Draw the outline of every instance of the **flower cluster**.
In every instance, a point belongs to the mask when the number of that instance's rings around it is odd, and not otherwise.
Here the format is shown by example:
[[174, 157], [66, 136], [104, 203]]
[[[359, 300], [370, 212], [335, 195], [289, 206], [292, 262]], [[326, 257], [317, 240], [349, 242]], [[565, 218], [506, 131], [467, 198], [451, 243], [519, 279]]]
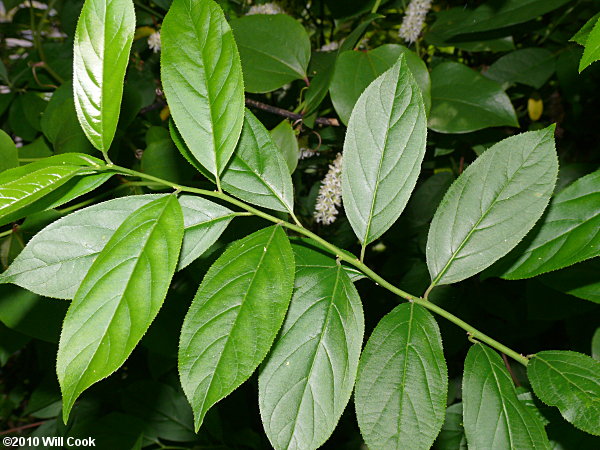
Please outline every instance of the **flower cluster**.
[[406, 10], [399, 32], [399, 36], [409, 43], [413, 43], [416, 42], [422, 30], [425, 20], [427, 14], [431, 8], [432, 0], [412, 0]]
[[160, 33], [161, 32], [157, 31], [153, 33], [148, 37], [148, 47], [155, 53], [159, 52], [161, 49], [161, 42]]
[[338, 153], [335, 160], [329, 166], [329, 170], [325, 177], [322, 181], [316, 203], [314, 216], [317, 222], [329, 225], [335, 221], [338, 213], [338, 209], [341, 205], [342, 194], [341, 181], [342, 159], [342, 154]]
[[267, 3], [256, 5], [251, 6], [249, 10], [245, 15], [250, 15], [265, 14], [270, 15], [281, 14], [285, 14], [285, 12], [278, 4], [271, 2], [272, 3]]

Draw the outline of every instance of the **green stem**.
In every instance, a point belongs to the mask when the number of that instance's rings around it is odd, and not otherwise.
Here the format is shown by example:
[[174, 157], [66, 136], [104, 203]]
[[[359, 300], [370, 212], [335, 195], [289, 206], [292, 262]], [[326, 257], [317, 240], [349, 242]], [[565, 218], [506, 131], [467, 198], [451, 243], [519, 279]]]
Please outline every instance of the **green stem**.
[[0, 232], [0, 238], [1, 238], [11, 235], [13, 231], [13, 229], [10, 229], [3, 232]]
[[527, 365], [528, 359], [493, 339], [447, 311], [424, 298], [418, 297], [404, 291], [387, 281], [367, 266], [359, 259], [351, 255], [300, 225], [290, 223], [250, 206], [243, 202], [222, 192], [181, 186], [153, 176], [118, 166], [107, 166], [104, 170], [111, 170], [121, 174], [138, 177], [167, 186], [177, 191], [187, 192], [220, 199], [238, 207], [249, 213], [294, 231], [320, 244], [339, 259], [355, 267], [377, 284], [383, 287], [398, 296], [421, 306], [443, 317], [467, 331], [469, 335], [505, 354], [523, 365]]
[[381, 0], [376, 0], [374, 5], [371, 11], [372, 14], [375, 14], [380, 6]]

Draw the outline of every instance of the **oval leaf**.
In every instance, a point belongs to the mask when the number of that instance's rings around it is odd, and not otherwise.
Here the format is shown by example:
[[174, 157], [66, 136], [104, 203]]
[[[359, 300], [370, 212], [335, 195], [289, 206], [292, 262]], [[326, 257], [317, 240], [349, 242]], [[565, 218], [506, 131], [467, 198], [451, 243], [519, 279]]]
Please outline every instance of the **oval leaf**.
[[485, 73], [485, 76], [501, 83], [521, 83], [538, 89], [542, 87], [547, 80], [551, 77], [555, 70], [555, 57], [553, 53], [546, 49], [542, 48], [527, 48], [514, 51], [503, 56], [493, 63]]
[[193, 156], [211, 173], [218, 178], [232, 155], [239, 137], [244, 118], [244, 99], [241, 63], [233, 35], [221, 9], [213, 0], [175, 0], [164, 20], [161, 30], [161, 75], [165, 93], [173, 119]]
[[425, 111], [420, 92], [403, 55], [395, 65], [371, 84], [360, 97], [351, 116], [345, 141], [342, 175], [342, 185], [344, 209], [355, 233], [364, 247], [387, 231], [401, 214], [416, 183], [424, 153], [427, 133]]
[[525, 235], [540, 217], [547, 205], [555, 185], [558, 169], [553, 136], [554, 125], [543, 130], [525, 133], [507, 138], [489, 149], [464, 171], [449, 189], [434, 216], [429, 232], [427, 246], [427, 263], [434, 284], [448, 284], [462, 280], [478, 273], [509, 252]]
[[116, 130], [122, 98], [124, 78], [135, 29], [135, 14], [133, 2], [129, 0], [85, 0], [75, 33], [73, 63], [73, 89], [77, 116], [82, 127], [89, 140], [96, 148], [104, 153], [108, 151]]
[[57, 373], [63, 396], [63, 419], [66, 424], [71, 409], [78, 396], [91, 385], [111, 374], [121, 366], [147, 330], [162, 305], [176, 267], [183, 234], [183, 216], [176, 196], [169, 195], [160, 198], [142, 207], [130, 215], [116, 231], [92, 265], [77, 291], [64, 320], [57, 358]]
[[285, 322], [259, 377], [259, 404], [263, 425], [271, 443], [275, 449], [317, 449], [329, 438], [349, 400], [353, 389], [364, 331], [364, 319], [359, 295], [343, 267], [331, 257], [332, 267], [320, 266], [321, 253], [315, 250], [302, 251], [302, 262], [298, 262], [296, 268], [295, 288]]
[[454, 62], [445, 62], [435, 67], [431, 74], [432, 89], [431, 87], [432, 104], [429, 119], [429, 128], [440, 133], [465, 133], [485, 128], [504, 125], [518, 127], [518, 122], [515, 111], [509, 98], [498, 83], [485, 77], [477, 72], [462, 64]]
[[[0, 173], [0, 225], [16, 220], [32, 212], [31, 209], [24, 209], [66, 184], [76, 176], [94, 172], [93, 167], [99, 167], [102, 162], [95, 158], [81, 154], [71, 153], [51, 157], [23, 166], [10, 169]], [[52, 205], [59, 200], [53, 197]], [[71, 196], [61, 204], [75, 197]], [[102, 174], [104, 181], [107, 175]], [[61, 191], [61, 195], [68, 192]], [[46, 205], [40, 209], [46, 209]], [[82, 192], [77, 190], [78, 195]]]
[[242, 17], [232, 21], [231, 25], [239, 48], [245, 83], [246, 92], [259, 93], [273, 91], [294, 80], [307, 78], [306, 72], [310, 58], [310, 41], [305, 29], [299, 22], [290, 16], [281, 14], [271, 15], [260, 14]]
[[330, 88], [331, 98], [336, 111], [343, 123], [348, 124], [353, 108], [363, 91], [378, 77], [393, 66], [401, 55], [405, 56], [408, 65], [420, 88], [427, 112], [430, 105], [430, 80], [429, 73], [425, 64], [416, 54], [405, 47], [394, 44], [386, 44], [372, 50], [364, 52], [350, 51], [341, 52], [336, 62]]
[[246, 110], [243, 130], [235, 154], [223, 175], [222, 182], [225, 190], [241, 199], [256, 205], [284, 212], [293, 212], [293, 187], [289, 169], [284, 157], [274, 143], [268, 131], [262, 124], [250, 111]]
[[410, 303], [398, 306], [380, 321], [366, 345], [360, 360], [355, 393], [356, 412], [361, 433], [367, 445], [374, 449], [430, 449], [444, 422], [448, 384], [447, 371], [443, 353], [440, 331], [433, 317], [421, 306]]
[[289, 121], [286, 118], [270, 131], [273, 141], [284, 157], [289, 169], [290, 173], [293, 173], [296, 168], [298, 163], [299, 153], [298, 142], [296, 134]]
[[229, 394], [250, 377], [267, 353], [284, 319], [293, 289], [294, 271], [294, 259], [290, 243], [280, 226], [274, 226], [259, 231], [238, 241], [226, 250], [208, 271], [200, 286], [184, 321], [181, 333], [179, 353], [179, 369], [181, 384], [194, 412], [196, 431], [200, 427], [209, 408]]
[[538, 448], [549, 449], [550, 445], [543, 424], [533, 411], [518, 399], [516, 390], [511, 378], [500, 356], [495, 352], [482, 344], [475, 344], [470, 348], [465, 361], [462, 390], [463, 400], [463, 421], [469, 449], [521, 449]]
[[[7, 270], [0, 275], [0, 283], [13, 283], [43, 296], [57, 298], [72, 299], [89, 269], [115, 232], [132, 212], [165, 195], [142, 195], [124, 197], [97, 204], [75, 212], [49, 225], [33, 237]], [[211, 245], [215, 242], [235, 214], [226, 208], [201, 198], [193, 196], [181, 196], [179, 200], [184, 216], [184, 237], [178, 265], [180, 270], [199, 256]]]
[[525, 242], [516, 248], [507, 259], [514, 255], [514, 260], [504, 271], [501, 276], [507, 279], [519, 279], [532, 277], [547, 272], [563, 268], [596, 256], [600, 255], [600, 170], [579, 179], [556, 195], [551, 202], [547, 214], [533, 230], [531, 239], [526, 238]]
[[552, 406], [557, 406], [564, 418], [578, 428], [594, 435], [600, 435], [600, 362], [593, 359], [586, 355], [570, 351], [542, 351], [533, 356], [527, 367], [527, 374], [536, 395], [545, 403]]

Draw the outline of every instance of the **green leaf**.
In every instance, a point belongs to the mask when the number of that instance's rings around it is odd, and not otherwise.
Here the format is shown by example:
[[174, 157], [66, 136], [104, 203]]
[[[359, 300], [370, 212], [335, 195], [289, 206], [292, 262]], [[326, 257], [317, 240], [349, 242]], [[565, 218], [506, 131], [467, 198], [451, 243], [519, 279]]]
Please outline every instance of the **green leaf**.
[[196, 431], [200, 427], [209, 408], [229, 394], [250, 377], [269, 350], [284, 319], [293, 289], [294, 269], [294, 259], [290, 243], [280, 226], [273, 226], [254, 233], [236, 242], [224, 252], [208, 271], [201, 284], [183, 323], [179, 352], [179, 370], [182, 387], [194, 411]]
[[[247, 109], [241, 136], [235, 152], [222, 177], [222, 187], [228, 192], [247, 202], [273, 210], [292, 213], [293, 209], [293, 187], [288, 167], [284, 157], [273, 141], [270, 134], [263, 124]], [[213, 176], [194, 158], [175, 128], [170, 127], [171, 137], [180, 151], [188, 161], [210, 180], [214, 180]]]
[[[511, 29], [507, 27], [530, 21], [567, 3], [572, 0], [490, 0], [482, 4], [474, 10], [465, 10], [462, 16], [462, 20], [455, 20], [447, 24], [443, 31], [444, 41], [454, 36], [502, 29], [506, 29], [505, 33], [500, 32], [499, 35], [507, 35], [512, 33]], [[464, 9], [461, 5], [460, 9]]]
[[366, 30], [370, 25], [374, 21], [381, 18], [385, 17], [384, 15], [376, 14], [371, 13], [362, 18], [362, 22], [356, 26], [356, 27], [341, 43], [339, 49], [339, 54], [346, 51], [353, 50]]
[[440, 331], [433, 317], [421, 306], [410, 303], [398, 306], [381, 320], [368, 340], [360, 360], [355, 392], [356, 413], [360, 430], [367, 446], [376, 449], [430, 449], [444, 421], [448, 385], [447, 370], [443, 353]]
[[538, 89], [542, 87], [555, 71], [555, 58], [552, 52], [543, 48], [526, 48], [514, 51], [505, 55], [492, 64], [485, 73], [485, 76], [501, 83], [521, 83]]
[[550, 444], [541, 421], [530, 408], [518, 399], [516, 390], [511, 378], [501, 358], [496, 352], [481, 344], [475, 344], [470, 348], [465, 361], [462, 389], [464, 427], [469, 449], [522, 449], [539, 448], [550, 449]]
[[94, 173], [93, 167], [99, 167], [102, 161], [84, 154], [69, 153], [48, 158], [23, 166], [10, 169], [0, 173], [0, 226], [23, 217], [24, 209], [65, 184], [78, 175]]
[[144, 426], [144, 436], [151, 439], [155, 437], [178, 442], [194, 441], [198, 436], [194, 433], [193, 416], [191, 409], [181, 389], [176, 390], [171, 386], [148, 379], [136, 380], [136, 381], [127, 387], [122, 397], [123, 407], [125, 411], [143, 420]]
[[334, 75], [331, 81], [330, 90], [332, 102], [342, 122], [347, 124], [355, 104], [362, 93], [372, 82], [396, 63], [401, 55], [405, 56], [407, 64], [418, 84], [427, 110], [429, 110], [430, 98], [430, 82], [429, 73], [423, 61], [413, 52], [402, 46], [393, 44], [387, 44], [366, 52], [349, 51], [340, 53], [336, 63]]
[[274, 210], [293, 213], [293, 187], [288, 167], [285, 158], [274, 143], [268, 131], [262, 124], [250, 111], [246, 110], [243, 130], [235, 154], [222, 177], [222, 182], [224, 190], [250, 203]]
[[556, 271], [542, 275], [539, 280], [546, 285], [551, 287], [556, 290], [584, 299], [600, 304], [600, 279], [598, 275], [600, 272], [600, 258], [595, 258], [590, 260]]
[[4, 172], [6, 170], [17, 167], [19, 166], [18, 151], [14, 142], [7, 133], [0, 129], [0, 172]]
[[215, 243], [229, 224], [236, 214], [229, 209], [205, 199], [195, 196], [184, 195], [179, 198], [179, 202], [183, 211], [184, 221], [184, 236], [177, 270], [181, 270], [202, 255], [211, 245]]
[[569, 40], [575, 42], [585, 47], [585, 45], [590, 33], [596, 24], [600, 17], [600, 12], [599, 12], [586, 22], [584, 26]]
[[435, 67], [431, 74], [432, 89], [431, 87], [432, 103], [429, 119], [429, 128], [440, 133], [465, 133], [489, 127], [504, 125], [518, 127], [517, 117], [509, 98], [498, 83], [483, 76], [465, 65], [454, 62], [445, 62]]
[[295, 132], [287, 118], [281, 122], [273, 129], [270, 132], [273, 141], [284, 157], [289, 169], [290, 173], [293, 173], [297, 166], [299, 155], [298, 143]]
[[208, 171], [218, 178], [223, 171], [233, 153], [241, 131], [244, 115], [244, 101], [242, 71], [238, 52], [233, 35], [220, 7], [212, 0], [195, 1], [191, 0], [175, 0], [164, 20], [161, 30], [162, 53], [161, 60], [161, 73], [164, 90], [175, 123], [191, 153]]
[[344, 148], [342, 176], [343, 201], [346, 214], [355, 233], [364, 246], [381, 236], [400, 216], [416, 183], [425, 151], [427, 129], [425, 111], [419, 88], [412, 75], [405, 58], [401, 56], [396, 64], [371, 84], [363, 93], [356, 104], [349, 122]]
[[433, 447], [437, 450], [467, 450], [467, 444], [463, 424], [463, 419], [462, 402], [449, 406], [446, 410], [446, 414], [444, 423]]
[[557, 406], [564, 418], [578, 428], [591, 434], [600, 435], [600, 366], [600, 362], [582, 354], [570, 351], [543, 351], [534, 355], [527, 366], [527, 374], [536, 395], [545, 403], [552, 406]]
[[73, 87], [76, 111], [80, 124], [91, 143], [99, 150], [106, 154], [111, 144], [117, 127], [122, 97], [124, 78], [135, 29], [135, 14], [133, 2], [129, 0], [86, 0], [79, 18], [75, 35], [73, 61]]
[[594, 333], [591, 344], [591, 354], [592, 358], [598, 361], [600, 361], [600, 327], [598, 327]]
[[596, 23], [586, 39], [584, 52], [582, 57], [580, 61], [579, 70], [580, 73], [586, 68], [594, 62], [600, 59], [600, 18]]
[[501, 276], [507, 279], [516, 279], [529, 278], [547, 272], [563, 268], [596, 256], [600, 255], [600, 170], [580, 178], [555, 196], [551, 202], [547, 214], [533, 230], [531, 238], [529, 237], [508, 256], [509, 261]]
[[273, 91], [294, 80], [307, 78], [307, 69], [310, 57], [310, 41], [307, 33], [303, 26], [295, 19], [287, 15], [280, 14], [274, 15], [259, 15], [246, 16], [233, 20], [231, 24], [239, 50], [241, 59], [246, 91], [253, 93], [261, 93]]
[[294, 245], [294, 251], [300, 249], [301, 261], [297, 261], [294, 292], [285, 322], [259, 375], [259, 404], [263, 425], [271, 443], [275, 449], [301, 448], [306, 449], [316, 449], [326, 441], [334, 430], [350, 398], [354, 385], [364, 331], [364, 321], [361, 301], [355, 287], [342, 266], [330, 258], [332, 265], [321, 266], [322, 253]]
[[[189, 184], [195, 173], [194, 168], [186, 162], [169, 136], [169, 131], [162, 127], [151, 127], [148, 131], [146, 137], [147, 145], [142, 155], [140, 167], [140, 171], [177, 184]], [[164, 189], [164, 186], [159, 186], [155, 189]]]
[[[7, 271], [0, 275], [0, 283], [13, 283], [44, 296], [67, 299], [73, 298], [87, 272], [114, 233], [133, 212], [153, 201], [166, 195], [139, 195], [114, 199], [79, 210], [49, 225], [32, 238]], [[199, 197], [183, 195], [179, 200], [184, 216], [184, 236], [177, 269], [182, 269], [203, 253], [206, 249], [216, 241], [235, 214], [226, 208]]]
[[448, 284], [462, 280], [478, 273], [509, 252], [527, 233], [541, 216], [552, 194], [558, 173], [558, 165], [554, 142], [554, 125], [542, 130], [523, 133], [503, 140], [484, 152], [474, 163], [470, 165], [452, 185], [444, 197], [433, 219], [429, 232], [427, 246], [427, 264], [434, 284]]
[[63, 397], [63, 419], [66, 424], [71, 409], [78, 396], [91, 385], [111, 374], [121, 366], [133, 350], [148, 328], [162, 305], [176, 268], [183, 235], [183, 216], [176, 196], [170, 195], [156, 199], [132, 213], [119, 227], [93, 263], [77, 291], [64, 320], [57, 358], [57, 373]]
[[51, 99], [42, 116], [40, 121], [42, 130], [47, 139], [53, 144], [54, 152], [58, 154], [70, 152], [91, 153], [94, 151], [92, 146], [79, 123], [73, 96], [73, 89], [70, 82], [62, 85], [54, 92]]

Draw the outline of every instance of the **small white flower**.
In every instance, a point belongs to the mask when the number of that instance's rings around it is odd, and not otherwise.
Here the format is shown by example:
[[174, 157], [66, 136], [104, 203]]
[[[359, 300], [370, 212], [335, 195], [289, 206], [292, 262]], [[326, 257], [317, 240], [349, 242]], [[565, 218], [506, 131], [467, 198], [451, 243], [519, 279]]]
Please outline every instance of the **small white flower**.
[[285, 12], [278, 4], [271, 2], [272, 3], [267, 3], [256, 5], [251, 6], [249, 10], [245, 15], [252, 15], [263, 14], [270, 15], [281, 14], [285, 14]]
[[299, 148], [299, 159], [301, 160], [312, 157], [313, 156], [318, 156], [320, 152], [317, 152], [311, 149], [302, 147], [304, 148]]
[[319, 51], [323, 52], [327, 52], [334, 51], [338, 49], [339, 49], [340, 43], [336, 41], [331, 41], [331, 42], [322, 46], [319, 50]]
[[335, 160], [329, 166], [329, 170], [325, 177], [322, 181], [315, 207], [314, 217], [318, 223], [322, 223], [328, 225], [335, 221], [338, 213], [338, 209], [341, 205], [342, 195], [341, 180], [342, 158], [342, 154], [338, 153]]
[[399, 32], [399, 36], [409, 43], [414, 43], [418, 38], [422, 30], [425, 20], [427, 14], [431, 8], [432, 0], [411, 0], [411, 1], [406, 10]]
[[147, 42], [150, 49], [155, 53], [159, 52], [161, 49], [161, 43], [160, 32], [157, 31], [152, 34], [149, 37]]

